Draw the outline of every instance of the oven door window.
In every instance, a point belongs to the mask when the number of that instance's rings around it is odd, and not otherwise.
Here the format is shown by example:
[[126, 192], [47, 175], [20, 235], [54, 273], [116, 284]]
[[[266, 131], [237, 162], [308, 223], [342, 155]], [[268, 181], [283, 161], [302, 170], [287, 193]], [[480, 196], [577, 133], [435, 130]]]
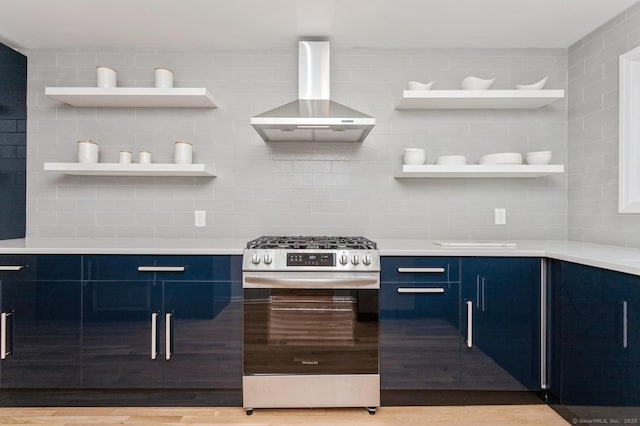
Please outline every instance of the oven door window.
[[376, 374], [378, 370], [378, 290], [270, 289], [244, 289], [244, 374]]

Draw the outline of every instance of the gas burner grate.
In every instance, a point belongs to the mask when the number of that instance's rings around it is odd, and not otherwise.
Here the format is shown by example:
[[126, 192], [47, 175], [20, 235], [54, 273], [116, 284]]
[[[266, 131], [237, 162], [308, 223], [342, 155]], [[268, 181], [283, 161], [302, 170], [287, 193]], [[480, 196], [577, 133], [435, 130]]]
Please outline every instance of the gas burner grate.
[[296, 249], [300, 250], [313, 249], [322, 249], [337, 250], [335, 249], [370, 250], [377, 249], [377, 244], [369, 239], [359, 236], [262, 236], [247, 243], [247, 249]]

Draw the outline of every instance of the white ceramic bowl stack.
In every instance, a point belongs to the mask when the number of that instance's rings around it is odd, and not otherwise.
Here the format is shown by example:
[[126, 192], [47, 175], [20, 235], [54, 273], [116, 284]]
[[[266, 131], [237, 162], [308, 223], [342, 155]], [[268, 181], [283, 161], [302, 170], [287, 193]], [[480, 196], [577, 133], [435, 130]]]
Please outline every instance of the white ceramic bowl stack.
[[525, 157], [527, 164], [538, 165], [545, 165], [550, 163], [552, 158], [552, 151], [537, 151], [535, 152], [528, 152]]
[[437, 165], [466, 165], [467, 163], [466, 157], [463, 155], [449, 155], [445, 156], [439, 156], [436, 162]]
[[426, 150], [421, 148], [405, 148], [403, 152], [403, 164], [408, 165], [421, 165], [425, 163], [426, 159]]
[[522, 164], [522, 155], [519, 153], [508, 152], [504, 153], [496, 153], [484, 155], [480, 157], [479, 164], [484, 165], [513, 165]]

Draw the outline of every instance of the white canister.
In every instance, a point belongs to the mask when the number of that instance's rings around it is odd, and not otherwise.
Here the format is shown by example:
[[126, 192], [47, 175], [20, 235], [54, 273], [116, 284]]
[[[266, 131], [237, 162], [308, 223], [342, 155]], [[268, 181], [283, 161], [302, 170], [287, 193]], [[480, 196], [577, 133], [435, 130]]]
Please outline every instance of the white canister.
[[97, 74], [97, 86], [103, 88], [113, 88], [117, 86], [117, 80], [116, 73], [115, 69], [109, 67], [103, 66], [96, 66]]
[[139, 154], [139, 163], [142, 164], [150, 164], [151, 162], [151, 152], [147, 151], [140, 151]]
[[173, 72], [166, 68], [155, 68], [155, 88], [173, 88]]
[[119, 156], [119, 162], [122, 164], [130, 164], [132, 161], [132, 155], [131, 151], [125, 151], [120, 151]]
[[89, 140], [84, 141], [78, 141], [78, 163], [97, 163], [99, 158], [99, 146], [96, 142]]
[[187, 142], [177, 141], [174, 148], [174, 164], [191, 164], [193, 161], [193, 147], [191, 143]]

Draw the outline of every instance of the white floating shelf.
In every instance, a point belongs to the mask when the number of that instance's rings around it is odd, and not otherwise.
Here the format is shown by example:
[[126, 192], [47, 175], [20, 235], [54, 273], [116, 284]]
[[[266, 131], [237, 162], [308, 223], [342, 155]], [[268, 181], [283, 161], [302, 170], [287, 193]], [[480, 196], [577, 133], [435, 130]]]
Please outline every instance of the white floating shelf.
[[564, 90], [403, 90], [403, 97], [395, 109], [535, 109], [549, 104], [564, 97]]
[[64, 173], [70, 175], [105, 176], [164, 176], [187, 177], [192, 176], [215, 177], [217, 173], [216, 169], [203, 164], [183, 164], [161, 163], [144, 164], [134, 163], [129, 164], [111, 163], [44, 163], [44, 170]]
[[78, 107], [184, 107], [213, 108], [217, 107], [206, 88], [163, 88], [141, 87], [102, 88], [96, 87], [45, 87], [46, 95], [67, 104]]
[[556, 174], [564, 173], [564, 165], [560, 164], [553, 164], [549, 165], [404, 165], [394, 173], [394, 177], [399, 178], [533, 178]]

